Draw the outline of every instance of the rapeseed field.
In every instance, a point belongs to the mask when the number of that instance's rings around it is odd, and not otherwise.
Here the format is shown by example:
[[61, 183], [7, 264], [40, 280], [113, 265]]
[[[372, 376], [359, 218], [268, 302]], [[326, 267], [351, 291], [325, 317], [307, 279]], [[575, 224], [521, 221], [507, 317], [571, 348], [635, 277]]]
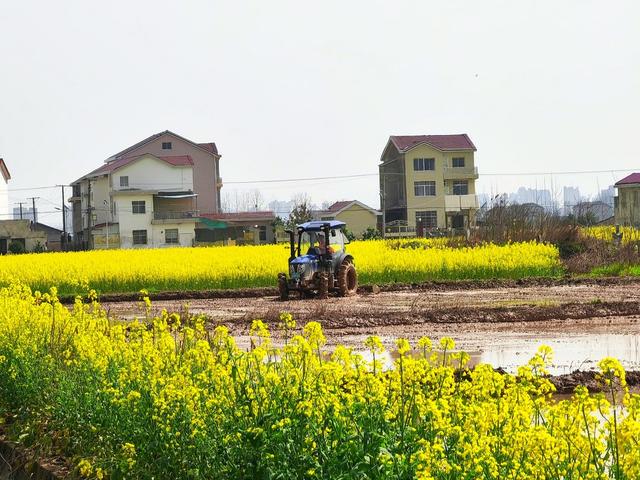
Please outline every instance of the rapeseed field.
[[[275, 286], [277, 273], [287, 271], [288, 245], [266, 245], [262, 246], [232, 246], [220, 247], [120, 250], [14, 255], [0, 256], [0, 286], [7, 286], [14, 282], [26, 284], [35, 290], [46, 291], [52, 286], [57, 286], [60, 295], [85, 294], [90, 288], [102, 293], [136, 292], [144, 288], [151, 292], [185, 290], [230, 289]], [[535, 243], [515, 243], [501, 246], [490, 244], [473, 247], [450, 248], [443, 240], [402, 241], [386, 242], [381, 240], [356, 242], [348, 245], [348, 251], [354, 256], [361, 284], [384, 284], [398, 282], [420, 282], [432, 280], [484, 279], [491, 278], [516, 278], [557, 275], [562, 271], [557, 249], [551, 245]]]
[[546, 375], [553, 353], [545, 346], [514, 375], [498, 373], [488, 364], [466, 369], [467, 354], [455, 351], [453, 340], [423, 338], [414, 346], [402, 338], [397, 341], [398, 358], [392, 369], [384, 369], [376, 359], [384, 352], [379, 337], [370, 337], [365, 344], [373, 360], [368, 361], [343, 346], [328, 351], [321, 326], [314, 321], [299, 327], [288, 313], [281, 313], [279, 326], [287, 340], [282, 348], [272, 346], [270, 329], [258, 319], [251, 325], [252, 350], [240, 351], [224, 326], [208, 330], [200, 319], [169, 314], [124, 324], [109, 318], [98, 303], [77, 301], [71, 310], [58, 303], [55, 290], [47, 294], [32, 293], [27, 286], [0, 288], [0, 416], [4, 433], [43, 454], [61, 455], [70, 463], [75, 475], [85, 478], [190, 479], [276, 478], [281, 479], [385, 479], [389, 478], [446, 479], [640, 479], [640, 395], [628, 392], [624, 370], [615, 358], [600, 361], [600, 379], [609, 394], [590, 395], [582, 386], [568, 399], [552, 398], [554, 388]]

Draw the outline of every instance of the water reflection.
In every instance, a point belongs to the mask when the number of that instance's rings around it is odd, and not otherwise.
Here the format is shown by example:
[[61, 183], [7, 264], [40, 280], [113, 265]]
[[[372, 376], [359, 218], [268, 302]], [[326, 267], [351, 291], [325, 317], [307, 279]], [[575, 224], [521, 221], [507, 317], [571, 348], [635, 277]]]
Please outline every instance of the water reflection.
[[[511, 342], [502, 337], [500, 345], [487, 344], [473, 351], [465, 350], [470, 356], [469, 366], [473, 366], [479, 363], [487, 363], [497, 368], [501, 367], [508, 372], [515, 373], [518, 367], [525, 364], [536, 352], [540, 345], [548, 345], [553, 349], [554, 355], [553, 365], [548, 369], [553, 375], [570, 373], [576, 370], [590, 370], [597, 369], [597, 363], [604, 357], [611, 356], [619, 359], [627, 370], [640, 370], [640, 336], [624, 334], [591, 334], [585, 335], [566, 336], [561, 338], [533, 336], [529, 338], [517, 337]], [[376, 355], [376, 359], [381, 362], [384, 368], [392, 368], [398, 357], [397, 351], [387, 351], [380, 355]], [[357, 353], [361, 354], [367, 361], [371, 361], [372, 357], [369, 351], [357, 349]], [[415, 351], [411, 354], [417, 358], [422, 356], [421, 352]]]

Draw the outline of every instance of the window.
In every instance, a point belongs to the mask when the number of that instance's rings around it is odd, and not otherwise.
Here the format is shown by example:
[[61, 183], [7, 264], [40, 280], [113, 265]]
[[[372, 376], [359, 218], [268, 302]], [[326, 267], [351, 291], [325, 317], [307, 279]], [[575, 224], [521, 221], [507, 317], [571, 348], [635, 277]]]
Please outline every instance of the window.
[[146, 202], [144, 201], [132, 201], [132, 213], [135, 214], [145, 214], [146, 212]]
[[147, 243], [147, 230], [134, 230], [132, 231], [133, 239], [133, 245], [146, 245]]
[[418, 182], [414, 182], [414, 192], [415, 196], [436, 196], [436, 190], [435, 181], [420, 181]]
[[414, 171], [435, 170], [435, 158], [414, 158]]
[[437, 228], [437, 211], [416, 211], [416, 225], [421, 226], [425, 228]]
[[171, 150], [172, 148], [172, 143], [170, 142], [162, 142], [162, 149], [165, 150]]
[[463, 157], [456, 157], [452, 158], [452, 167], [457, 168], [463, 168], [465, 165], [465, 158]]
[[178, 244], [179, 242], [179, 238], [178, 229], [165, 229], [165, 243], [168, 244]]
[[129, 185], [129, 183], [128, 176], [120, 176], [119, 179], [120, 187], [128, 187]]
[[459, 180], [453, 182], [453, 195], [467, 195], [468, 193], [468, 182], [465, 180]]

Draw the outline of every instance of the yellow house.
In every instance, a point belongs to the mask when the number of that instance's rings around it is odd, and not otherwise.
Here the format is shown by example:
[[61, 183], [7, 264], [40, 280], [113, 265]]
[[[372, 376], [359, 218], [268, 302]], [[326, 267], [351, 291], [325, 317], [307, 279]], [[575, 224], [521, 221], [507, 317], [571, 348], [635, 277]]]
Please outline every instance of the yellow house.
[[618, 194], [614, 199], [614, 209], [615, 223], [620, 225], [640, 227], [640, 173], [633, 173], [615, 183], [615, 187], [618, 189]]
[[385, 236], [426, 235], [428, 231], [436, 229], [465, 229], [475, 224], [475, 214], [478, 208], [475, 185], [478, 175], [474, 157], [476, 148], [467, 134], [442, 135], [391, 136], [383, 151], [379, 168], [380, 188]]
[[380, 212], [356, 200], [340, 201], [330, 206], [327, 210], [321, 211], [315, 213], [315, 219], [320, 220], [337, 220], [345, 222], [348, 230], [354, 234], [360, 240], [368, 228], [378, 229], [378, 219], [381, 214]]

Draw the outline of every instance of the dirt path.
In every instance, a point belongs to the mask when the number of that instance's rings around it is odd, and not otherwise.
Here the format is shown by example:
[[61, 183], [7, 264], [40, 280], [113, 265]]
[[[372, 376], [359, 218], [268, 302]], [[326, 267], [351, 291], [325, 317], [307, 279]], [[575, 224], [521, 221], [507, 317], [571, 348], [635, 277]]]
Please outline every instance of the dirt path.
[[[380, 336], [391, 351], [396, 338], [404, 337], [412, 341], [426, 335], [436, 340], [444, 336], [453, 337], [459, 348], [471, 353], [474, 361], [488, 362], [511, 371], [527, 360], [542, 343], [552, 346], [556, 353], [556, 373], [567, 373], [575, 368], [588, 369], [595, 367], [600, 358], [610, 355], [619, 356], [629, 368], [640, 369], [640, 280], [618, 282], [536, 285], [462, 289], [457, 286], [435, 290], [419, 289], [364, 294], [348, 298], [331, 298], [326, 301], [308, 300], [277, 301], [275, 297], [197, 299], [156, 301], [153, 305], [155, 314], [162, 310], [179, 311], [187, 305], [190, 313], [205, 315], [213, 324], [226, 324], [241, 346], [249, 345], [248, 330], [252, 320], [259, 318], [273, 324], [282, 310], [291, 312], [300, 325], [313, 320], [322, 322], [329, 347], [341, 344], [361, 350], [364, 339], [373, 334]], [[107, 302], [103, 305], [115, 316], [129, 318], [144, 313], [138, 302]], [[276, 328], [272, 328], [275, 343], [282, 342]]]

